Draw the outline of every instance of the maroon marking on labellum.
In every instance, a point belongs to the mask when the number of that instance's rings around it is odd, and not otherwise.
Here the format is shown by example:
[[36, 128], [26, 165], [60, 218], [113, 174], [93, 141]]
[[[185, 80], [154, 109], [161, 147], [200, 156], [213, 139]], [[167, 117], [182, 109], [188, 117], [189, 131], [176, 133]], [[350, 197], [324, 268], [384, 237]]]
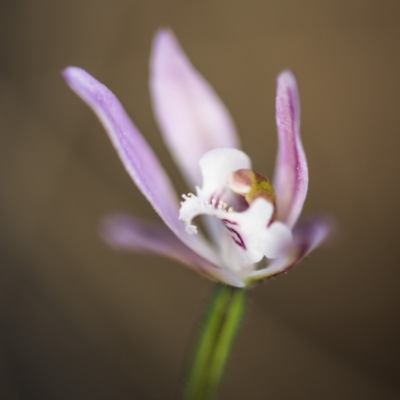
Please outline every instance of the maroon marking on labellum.
[[227, 228], [228, 230], [235, 235], [236, 235], [236, 239], [235, 237], [231, 235], [232, 238], [236, 244], [237, 244], [245, 250], [246, 250], [246, 247], [244, 242], [241, 236], [235, 229], [228, 227]]
[[221, 220], [225, 225], [227, 224], [234, 225], [238, 225], [238, 223], [233, 221], [231, 221], [227, 219], [221, 219]]
[[231, 235], [231, 236], [234, 242], [245, 250], [246, 250], [246, 246], [240, 234], [233, 228], [227, 225], [238, 225], [238, 223], [225, 219], [223, 219], [221, 220], [227, 229], [229, 231], [234, 235]]

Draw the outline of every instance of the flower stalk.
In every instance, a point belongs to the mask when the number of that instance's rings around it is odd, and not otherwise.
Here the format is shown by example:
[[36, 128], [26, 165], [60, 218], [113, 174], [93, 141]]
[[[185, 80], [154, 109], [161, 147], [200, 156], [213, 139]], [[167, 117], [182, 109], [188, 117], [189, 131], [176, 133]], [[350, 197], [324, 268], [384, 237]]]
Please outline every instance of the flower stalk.
[[228, 358], [244, 313], [247, 290], [223, 285], [217, 284], [212, 295], [212, 298], [204, 316], [203, 324], [198, 338], [194, 354], [186, 388], [184, 395], [184, 400], [208, 400], [215, 399], [220, 385]]

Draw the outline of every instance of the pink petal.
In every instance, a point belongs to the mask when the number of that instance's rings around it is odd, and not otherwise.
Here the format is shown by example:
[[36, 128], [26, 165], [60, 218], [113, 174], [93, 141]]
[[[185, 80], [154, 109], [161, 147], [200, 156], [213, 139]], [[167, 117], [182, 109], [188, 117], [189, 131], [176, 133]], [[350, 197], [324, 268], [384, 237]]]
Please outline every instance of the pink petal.
[[198, 162], [202, 155], [212, 149], [222, 147], [238, 147], [239, 143], [234, 124], [227, 110], [212, 88], [193, 67], [170, 30], [160, 30], [154, 38], [151, 60], [151, 69], [150, 86], [154, 111], [166, 143], [191, 187], [201, 184], [201, 175]]
[[296, 80], [292, 73], [288, 71], [284, 71], [279, 76], [277, 82], [276, 113], [276, 117], [278, 132], [278, 151], [274, 182], [277, 200], [278, 219], [284, 222], [291, 227], [294, 226], [301, 212], [306, 197], [308, 185], [308, 172], [307, 163], [300, 136], [300, 108]]
[[116, 214], [108, 217], [104, 220], [101, 229], [102, 238], [110, 245], [118, 249], [125, 250], [149, 253], [153, 253], [174, 259], [186, 265], [209, 278], [235, 286], [242, 287], [244, 283], [230, 272], [216, 266], [197, 254], [185, 245], [163, 224], [147, 221], [121, 214]]
[[190, 236], [185, 232], [183, 224], [178, 220], [179, 208], [175, 194], [168, 178], [153, 152], [137, 129], [131, 121], [116, 97], [110, 90], [82, 69], [75, 67], [68, 67], [63, 72], [63, 76], [70, 87], [95, 113], [105, 128], [125, 168], [135, 183], [165, 223], [181, 241], [203, 256], [213, 260], [214, 255], [208, 245], [198, 236]]
[[287, 271], [297, 264], [328, 237], [332, 230], [333, 225], [332, 221], [326, 218], [314, 218], [300, 223], [293, 231], [294, 238], [293, 243], [286, 251], [284, 255], [270, 262], [266, 268], [253, 272], [250, 277], [250, 281], [254, 281], [267, 278], [278, 275]]

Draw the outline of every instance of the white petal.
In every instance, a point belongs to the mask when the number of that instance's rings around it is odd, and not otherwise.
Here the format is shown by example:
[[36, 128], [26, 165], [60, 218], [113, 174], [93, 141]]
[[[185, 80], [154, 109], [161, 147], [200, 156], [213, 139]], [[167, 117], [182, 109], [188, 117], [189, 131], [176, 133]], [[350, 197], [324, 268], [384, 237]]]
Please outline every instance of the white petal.
[[285, 225], [279, 222], [275, 222], [268, 226], [273, 213], [273, 205], [269, 202], [262, 198], [257, 198], [246, 211], [238, 213], [229, 213], [227, 218], [231, 221], [236, 222], [238, 227], [238, 231], [244, 240], [248, 257], [255, 263], [259, 262], [265, 255], [268, 258], [275, 258], [282, 254], [282, 253], [292, 241], [292, 237], [291, 230]]
[[333, 227], [333, 221], [325, 217], [315, 217], [297, 225], [293, 233], [293, 241], [284, 251], [280, 256], [269, 263], [267, 267], [250, 273], [248, 277], [250, 282], [271, 277], [285, 272], [297, 264], [316, 247], [324, 241], [332, 231]]
[[254, 271], [254, 264], [247, 254], [245, 250], [237, 245], [232, 239], [231, 234], [228, 230], [224, 228], [220, 221], [215, 218], [213, 219], [218, 222], [222, 225], [222, 229], [220, 233], [219, 242], [219, 246], [220, 254], [222, 265], [227, 267], [224, 269], [230, 270], [235, 272], [237, 276], [245, 280], [247, 276]]
[[281, 222], [277, 221], [271, 224], [268, 229], [268, 233], [269, 237], [266, 243], [265, 254], [267, 258], [276, 258], [282, 255], [288, 247], [292, 242], [293, 238], [292, 233], [289, 227]]
[[[189, 197], [185, 196], [181, 206], [179, 218], [185, 222], [187, 232], [191, 234], [197, 233], [197, 227], [191, 223], [196, 216], [203, 214], [217, 217], [229, 232], [234, 248], [238, 249], [246, 254], [246, 257], [241, 257], [246, 263], [245, 267], [258, 262], [265, 256], [272, 258], [278, 256], [291, 240], [291, 233], [288, 227], [281, 223], [274, 223], [268, 228], [273, 212], [273, 208], [272, 204], [262, 198], [256, 199], [246, 211], [240, 212], [229, 212], [215, 207], [196, 196]], [[231, 258], [229, 261], [224, 256], [224, 263], [229, 267], [233, 264], [237, 264], [237, 252], [231, 252]], [[222, 235], [219, 243], [221, 246]]]
[[209, 198], [209, 196], [220, 194], [221, 188], [227, 188], [229, 180], [230, 174], [235, 171], [242, 168], [251, 169], [251, 160], [243, 151], [232, 148], [219, 148], [206, 152], [201, 158], [199, 162], [203, 180], [203, 186], [201, 190], [201, 193], [204, 198]]

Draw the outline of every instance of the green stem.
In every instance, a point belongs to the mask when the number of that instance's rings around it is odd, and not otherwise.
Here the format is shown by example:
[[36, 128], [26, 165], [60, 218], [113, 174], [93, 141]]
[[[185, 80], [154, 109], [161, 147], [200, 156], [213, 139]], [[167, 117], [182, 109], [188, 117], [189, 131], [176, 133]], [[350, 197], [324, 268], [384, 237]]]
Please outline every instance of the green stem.
[[209, 307], [206, 311], [204, 321], [197, 343], [188, 382], [184, 396], [184, 400], [209, 400], [215, 398], [226, 364], [228, 358], [243, 314], [245, 301], [245, 290], [227, 286], [217, 285], [216, 289], [213, 294]]

